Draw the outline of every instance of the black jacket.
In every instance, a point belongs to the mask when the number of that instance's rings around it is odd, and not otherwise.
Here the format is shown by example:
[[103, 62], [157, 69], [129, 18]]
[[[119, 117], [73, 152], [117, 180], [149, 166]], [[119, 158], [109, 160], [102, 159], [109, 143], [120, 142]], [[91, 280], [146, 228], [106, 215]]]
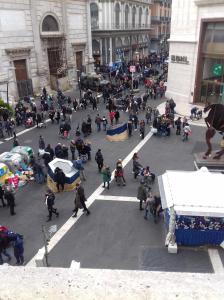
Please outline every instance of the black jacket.
[[8, 205], [11, 206], [15, 206], [15, 199], [14, 194], [10, 191], [5, 191], [5, 195], [4, 196], [7, 201]]

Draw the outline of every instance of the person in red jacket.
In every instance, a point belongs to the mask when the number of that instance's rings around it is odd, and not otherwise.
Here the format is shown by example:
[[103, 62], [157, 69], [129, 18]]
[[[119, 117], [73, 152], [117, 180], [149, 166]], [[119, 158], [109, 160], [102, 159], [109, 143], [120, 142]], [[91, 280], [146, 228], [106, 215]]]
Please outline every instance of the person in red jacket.
[[110, 111], [112, 112], [109, 112], [109, 117], [111, 124], [112, 127], [113, 125], [113, 121], [115, 116], [115, 112], [114, 111]]

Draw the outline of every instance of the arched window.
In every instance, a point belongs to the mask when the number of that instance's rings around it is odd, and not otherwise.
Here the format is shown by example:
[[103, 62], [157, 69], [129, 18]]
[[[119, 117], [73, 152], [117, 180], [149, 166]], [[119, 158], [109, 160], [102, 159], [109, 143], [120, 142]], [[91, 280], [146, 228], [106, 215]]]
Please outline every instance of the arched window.
[[132, 27], [135, 28], [136, 20], [136, 7], [133, 7], [132, 10]]
[[140, 7], [139, 10], [139, 26], [141, 29], [142, 23], [142, 7]]
[[91, 3], [90, 5], [91, 21], [91, 27], [94, 28], [99, 28], [99, 16], [98, 7], [96, 3]]
[[119, 28], [120, 26], [120, 4], [118, 3], [116, 3], [115, 8], [115, 24], [116, 28]]
[[129, 24], [129, 7], [127, 4], [125, 7], [125, 28], [128, 28]]
[[49, 15], [45, 17], [42, 23], [42, 32], [58, 32], [59, 30], [59, 26], [57, 21], [53, 16]]
[[148, 22], [149, 12], [147, 8], [146, 10], [145, 19], [145, 24], [147, 28]]

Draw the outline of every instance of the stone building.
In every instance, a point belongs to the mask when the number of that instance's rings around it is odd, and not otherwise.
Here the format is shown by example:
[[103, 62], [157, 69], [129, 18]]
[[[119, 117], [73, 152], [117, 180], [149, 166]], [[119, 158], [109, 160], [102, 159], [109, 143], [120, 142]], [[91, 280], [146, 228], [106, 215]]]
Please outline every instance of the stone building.
[[153, 52], [159, 52], [163, 50], [168, 50], [168, 47], [167, 40], [170, 36], [171, 11], [172, 4], [172, 0], [154, 0], [151, 11], [151, 17], [152, 31], [151, 36], [150, 51]]
[[181, 101], [184, 104], [201, 102], [202, 103], [220, 103], [224, 104], [224, 0], [172, 0], [172, 10], [171, 27], [169, 67], [167, 96], [172, 98], [177, 101]]
[[20, 1], [10, 0], [0, 0], [0, 97], [7, 101], [7, 88], [8, 90], [8, 98], [11, 100], [35, 93], [40, 93], [42, 87], [47, 86], [54, 90], [58, 88], [65, 90], [74, 86], [78, 75], [78, 70], [85, 68], [90, 72], [93, 66], [92, 53], [91, 32], [90, 21], [90, 8], [88, 0], [24, 0]]
[[91, 19], [93, 56], [96, 62], [100, 62], [102, 64], [107, 64], [118, 61], [125, 60], [138, 59], [148, 55], [148, 51], [151, 22], [151, 8], [152, 0], [135, 0], [119, 1], [107, 0], [109, 1], [101, 0], [90, 0]]

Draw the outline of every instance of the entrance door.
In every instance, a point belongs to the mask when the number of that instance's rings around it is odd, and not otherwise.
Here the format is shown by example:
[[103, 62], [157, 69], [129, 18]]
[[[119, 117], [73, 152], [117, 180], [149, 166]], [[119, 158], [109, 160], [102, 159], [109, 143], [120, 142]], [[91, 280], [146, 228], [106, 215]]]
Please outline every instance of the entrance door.
[[213, 104], [211, 103], [219, 103], [224, 104], [224, 83], [217, 82], [213, 81], [210, 81], [204, 80], [201, 87], [201, 102]]
[[76, 64], [77, 70], [81, 71], [82, 73], [83, 69], [83, 52], [81, 51], [77, 52], [76, 53]]
[[28, 78], [28, 76], [26, 64], [26, 60], [24, 59], [22, 60], [15, 60], [14, 63], [16, 79], [17, 83], [18, 93], [20, 98], [22, 98], [26, 96], [32, 96], [33, 94], [32, 80]]

